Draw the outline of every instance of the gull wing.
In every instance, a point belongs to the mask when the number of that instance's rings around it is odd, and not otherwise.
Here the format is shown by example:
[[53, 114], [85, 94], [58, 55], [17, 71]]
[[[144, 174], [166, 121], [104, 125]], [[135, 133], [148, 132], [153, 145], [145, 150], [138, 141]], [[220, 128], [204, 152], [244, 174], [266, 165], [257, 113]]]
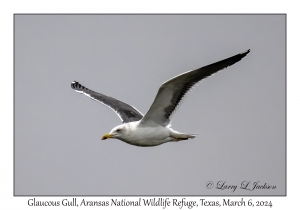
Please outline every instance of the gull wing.
[[225, 68], [234, 64], [239, 61], [248, 54], [250, 50], [236, 55], [212, 64], [203, 67], [198, 69], [186, 72], [175, 77], [163, 83], [159, 89], [155, 99], [148, 111], [145, 115], [141, 121], [142, 124], [150, 125], [154, 123], [164, 126], [168, 125], [170, 121], [170, 117], [182, 99], [186, 94], [196, 83], [205, 78]]
[[91, 98], [92, 99], [97, 101], [107, 106], [113, 110], [120, 118], [123, 123], [126, 123], [140, 120], [143, 116], [138, 110], [131, 106], [123, 102], [116, 99], [91, 90], [83, 86], [79, 83], [75, 81], [71, 82], [71, 86], [75, 91], [83, 94]]

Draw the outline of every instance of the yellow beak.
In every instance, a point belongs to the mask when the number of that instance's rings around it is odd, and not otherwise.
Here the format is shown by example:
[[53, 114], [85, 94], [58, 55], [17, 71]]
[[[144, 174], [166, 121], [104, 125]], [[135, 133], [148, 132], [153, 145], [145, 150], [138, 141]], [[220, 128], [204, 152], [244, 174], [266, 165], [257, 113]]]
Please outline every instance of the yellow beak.
[[104, 136], [103, 134], [102, 140], [109, 139], [107, 138], [112, 138], [114, 136], [110, 134], [105, 134]]

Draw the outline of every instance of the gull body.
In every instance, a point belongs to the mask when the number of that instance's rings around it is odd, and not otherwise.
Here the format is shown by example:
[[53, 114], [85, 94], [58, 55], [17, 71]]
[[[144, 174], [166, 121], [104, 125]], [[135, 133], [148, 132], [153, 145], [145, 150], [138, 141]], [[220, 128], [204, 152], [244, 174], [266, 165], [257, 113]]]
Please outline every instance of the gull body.
[[195, 135], [184, 134], [173, 130], [172, 128], [163, 126], [159, 126], [151, 127], [143, 125], [140, 120], [135, 122], [132, 122], [119, 125], [112, 129], [109, 134], [105, 134], [101, 139], [104, 140], [110, 138], [115, 138], [132, 145], [139, 146], [157, 146], [164, 143], [172, 141], [176, 141], [185, 140], [189, 138], [194, 138]]
[[196, 137], [196, 134], [187, 134], [178, 132], [172, 129], [170, 123], [170, 119], [175, 110], [180, 102], [191, 88], [201, 80], [225, 68], [234, 64], [239, 61], [248, 54], [250, 50], [217, 62], [179, 75], [165, 82], [161, 85], [153, 102], [146, 114], [144, 115], [131, 105], [113, 98], [91, 90], [83, 86], [75, 81], [71, 83], [71, 87], [76, 91], [85, 95], [109, 107], [119, 116], [123, 123], [115, 127], [107, 134], [103, 135], [102, 140], [113, 138], [118, 139], [129, 144], [137, 146], [156, 146], [168, 142], [176, 142]]

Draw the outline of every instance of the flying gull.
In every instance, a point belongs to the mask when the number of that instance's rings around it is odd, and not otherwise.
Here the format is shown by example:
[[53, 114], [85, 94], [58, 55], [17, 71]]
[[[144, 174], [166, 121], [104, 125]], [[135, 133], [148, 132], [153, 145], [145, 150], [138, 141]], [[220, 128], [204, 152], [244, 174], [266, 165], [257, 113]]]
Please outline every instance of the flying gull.
[[117, 126], [110, 131], [110, 133], [106, 134], [102, 137], [102, 140], [113, 138], [118, 139], [132, 145], [139, 146], [156, 146], [168, 142], [177, 142], [182, 140], [186, 140], [190, 138], [195, 138], [196, 134], [187, 134], [178, 132], [172, 129], [170, 123], [170, 117], [180, 102], [186, 94], [197, 82], [225, 68], [234, 64], [239, 61], [251, 51], [247, 49], [247, 51], [217, 62], [179, 75], [165, 82], [161, 85], [153, 102], [146, 114], [144, 115], [132, 106], [114, 98], [93, 91], [87, 88], [75, 81], [71, 83], [71, 87], [76, 91], [85, 95], [111, 108], [120, 118], [123, 124]]

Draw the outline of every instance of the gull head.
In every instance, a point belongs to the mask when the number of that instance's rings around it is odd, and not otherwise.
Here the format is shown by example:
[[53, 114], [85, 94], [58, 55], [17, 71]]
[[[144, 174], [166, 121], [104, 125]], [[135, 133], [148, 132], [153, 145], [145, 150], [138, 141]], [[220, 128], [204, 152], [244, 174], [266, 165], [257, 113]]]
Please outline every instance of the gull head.
[[105, 140], [110, 138], [114, 138], [118, 139], [122, 137], [122, 136], [125, 131], [125, 127], [122, 123], [122, 125], [117, 126], [110, 131], [110, 133], [103, 135], [102, 140]]

